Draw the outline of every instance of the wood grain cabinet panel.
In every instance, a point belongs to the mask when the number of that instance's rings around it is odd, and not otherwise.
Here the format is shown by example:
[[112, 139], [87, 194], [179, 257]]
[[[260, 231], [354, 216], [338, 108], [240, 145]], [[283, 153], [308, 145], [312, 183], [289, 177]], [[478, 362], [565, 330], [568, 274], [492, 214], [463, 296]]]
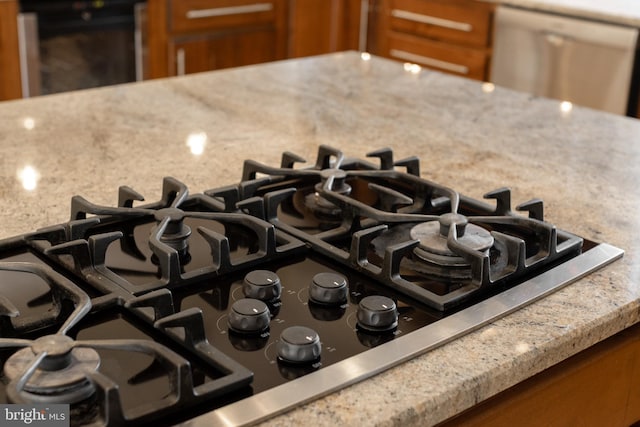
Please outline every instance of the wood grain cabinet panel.
[[373, 40], [370, 44], [372, 53], [401, 61], [414, 63], [441, 71], [479, 80], [488, 80], [490, 67], [494, 4], [472, 0], [381, 0], [375, 12]]
[[495, 427], [582, 426], [628, 427], [640, 421], [640, 326], [636, 325], [564, 361], [442, 424], [438, 427]]
[[0, 1], [0, 100], [16, 99], [22, 97], [19, 55], [17, 20], [18, 10], [17, 1], [9, 0], [11, 1]]
[[357, 50], [364, 41], [364, 36], [360, 34], [361, 16], [361, 0], [289, 0], [288, 5], [289, 20], [288, 31], [288, 57], [300, 57], [327, 53], [348, 50]]
[[267, 30], [257, 30], [233, 34], [207, 35], [190, 39], [175, 39], [170, 42], [171, 62], [168, 68], [175, 70], [174, 74], [180, 75], [238, 66], [250, 65], [270, 61], [278, 55], [275, 50], [276, 38], [274, 32]]
[[261, 63], [285, 58], [287, 51], [287, 21], [286, 0], [148, 0], [148, 45], [149, 79]]

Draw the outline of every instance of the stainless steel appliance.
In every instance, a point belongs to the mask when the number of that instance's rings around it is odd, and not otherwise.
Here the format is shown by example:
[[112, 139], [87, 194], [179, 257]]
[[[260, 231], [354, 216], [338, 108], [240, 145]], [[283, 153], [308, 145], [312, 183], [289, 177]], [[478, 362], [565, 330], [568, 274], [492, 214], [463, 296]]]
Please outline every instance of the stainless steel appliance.
[[638, 28], [634, 28], [503, 6], [498, 6], [495, 17], [495, 32], [491, 76], [491, 80], [498, 85], [618, 114], [627, 114], [630, 107], [635, 110], [636, 102], [630, 103], [630, 90], [634, 81], [634, 65], [637, 53]]
[[142, 204], [143, 197], [128, 186], [120, 187], [117, 206], [99, 206], [78, 195], [71, 199], [71, 221], [0, 241], [0, 403], [69, 403], [73, 425], [125, 425], [185, 423], [190, 426], [240, 425], [255, 422], [370, 376], [453, 339], [544, 296], [622, 256], [622, 250], [560, 230], [544, 219], [543, 203], [537, 199], [522, 204], [513, 212], [508, 188], [487, 192], [488, 203], [465, 197], [452, 189], [421, 178], [418, 158], [395, 159], [390, 148], [371, 152], [369, 161], [347, 158], [338, 150], [321, 145], [314, 167], [298, 168], [299, 156], [286, 152], [277, 168], [247, 159], [240, 183], [213, 188], [192, 196], [181, 181], [165, 177], [160, 201]]
[[18, 20], [21, 70], [23, 96], [27, 97], [142, 80], [144, 47], [140, 24], [143, 20], [145, 3], [141, 0], [74, 1], [64, 0], [21, 0]]

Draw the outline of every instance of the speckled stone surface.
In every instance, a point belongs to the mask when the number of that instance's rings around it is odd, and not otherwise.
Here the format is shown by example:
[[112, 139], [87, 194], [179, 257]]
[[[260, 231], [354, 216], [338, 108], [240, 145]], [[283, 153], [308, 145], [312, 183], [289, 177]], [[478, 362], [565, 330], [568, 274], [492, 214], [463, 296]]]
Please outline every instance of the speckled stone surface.
[[485, 1], [504, 4], [541, 11], [561, 14], [618, 24], [632, 26], [640, 26], [640, 2], [632, 0], [609, 0], [605, 1], [599, 0], [481, 0]]
[[[313, 162], [320, 143], [341, 148], [347, 156], [360, 157], [377, 148], [392, 147], [398, 159], [414, 155], [422, 159], [421, 175], [476, 198], [496, 188], [510, 186], [514, 206], [537, 196], [545, 200], [545, 219], [586, 238], [609, 243], [626, 250], [624, 258], [546, 298], [466, 336], [372, 378], [265, 422], [266, 426], [333, 425], [426, 426], [444, 420], [639, 321], [640, 271], [638, 228], [640, 224], [640, 121], [581, 108], [562, 113], [557, 101], [538, 98], [426, 70], [416, 74], [405, 71], [402, 64], [375, 58], [367, 62], [351, 52], [155, 81], [0, 103], [0, 237], [8, 237], [68, 220], [71, 196], [79, 194], [97, 203], [116, 204], [118, 185], [128, 184], [151, 200], [159, 199], [162, 176], [172, 176], [185, 182], [193, 193], [239, 181], [243, 160], [248, 158], [279, 165], [281, 151], [290, 150]], [[208, 141], [199, 156], [186, 144], [189, 134], [205, 132]], [[29, 165], [37, 184], [17, 177]]]

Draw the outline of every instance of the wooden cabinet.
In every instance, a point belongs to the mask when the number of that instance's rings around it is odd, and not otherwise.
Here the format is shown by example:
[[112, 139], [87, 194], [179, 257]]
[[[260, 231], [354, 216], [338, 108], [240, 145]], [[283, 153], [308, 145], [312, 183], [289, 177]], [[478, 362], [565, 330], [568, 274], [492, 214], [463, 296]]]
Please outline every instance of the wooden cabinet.
[[431, 68], [479, 80], [487, 80], [490, 66], [494, 4], [472, 0], [381, 0], [375, 18], [375, 33], [371, 51], [376, 54], [401, 61], [414, 63]]
[[360, 33], [361, 9], [361, 0], [147, 0], [147, 32], [148, 46], [146, 78], [156, 78], [265, 62], [281, 59], [314, 55], [340, 51], [357, 49], [364, 38]]
[[17, 1], [11, 0], [0, 0], [0, 100], [5, 100], [19, 98], [22, 96], [19, 58], [18, 35], [17, 22], [18, 8]]
[[205, 35], [199, 37], [184, 39], [174, 39], [169, 42], [169, 69], [172, 74], [181, 75], [192, 73], [271, 61], [279, 58], [276, 46], [276, 38], [271, 30], [255, 29], [231, 34]]
[[575, 425], [593, 426], [627, 427], [640, 422], [640, 326], [636, 325], [519, 384], [439, 426], [444, 427], [571, 426]]
[[347, 50], [356, 50], [360, 48], [360, 43], [364, 44], [365, 36], [360, 34], [361, 8], [362, 0], [289, 0], [288, 5], [289, 14], [288, 57], [300, 57]]
[[286, 0], [149, 0], [147, 7], [148, 15], [148, 78], [156, 78], [251, 64], [286, 58]]

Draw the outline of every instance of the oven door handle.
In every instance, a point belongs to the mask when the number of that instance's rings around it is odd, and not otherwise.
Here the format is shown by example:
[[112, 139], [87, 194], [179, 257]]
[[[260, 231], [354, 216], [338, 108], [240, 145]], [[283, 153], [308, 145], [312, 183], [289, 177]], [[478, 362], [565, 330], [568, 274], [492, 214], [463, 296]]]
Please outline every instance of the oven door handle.
[[18, 33], [19, 55], [22, 96], [25, 98], [40, 95], [41, 91], [40, 68], [39, 45], [38, 20], [36, 13], [20, 13], [17, 18], [18, 24]]

